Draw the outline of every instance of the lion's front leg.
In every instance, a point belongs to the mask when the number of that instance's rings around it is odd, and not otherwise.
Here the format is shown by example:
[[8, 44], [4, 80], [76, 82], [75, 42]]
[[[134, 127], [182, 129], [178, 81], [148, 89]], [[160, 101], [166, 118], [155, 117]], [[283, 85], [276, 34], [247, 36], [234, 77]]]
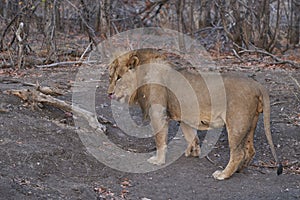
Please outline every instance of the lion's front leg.
[[167, 147], [167, 143], [168, 123], [164, 106], [157, 104], [151, 106], [149, 114], [150, 116], [152, 129], [155, 136], [156, 148], [157, 148], [156, 155], [148, 159], [148, 163], [149, 162], [156, 165], [160, 165], [165, 164]]
[[165, 130], [161, 130], [160, 132], [156, 133], [155, 138], [156, 146], [157, 150], [156, 151], [156, 155], [155, 155], [148, 159], [148, 163], [149, 162], [156, 165], [160, 165], [165, 164], [167, 148], [166, 142], [167, 134], [167, 129]]

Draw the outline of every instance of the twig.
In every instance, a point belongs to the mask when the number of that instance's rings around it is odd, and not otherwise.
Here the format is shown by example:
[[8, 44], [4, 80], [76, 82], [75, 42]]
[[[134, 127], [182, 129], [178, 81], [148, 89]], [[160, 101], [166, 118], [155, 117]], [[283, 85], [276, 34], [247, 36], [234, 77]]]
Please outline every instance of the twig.
[[270, 105], [273, 106], [281, 104], [284, 104], [288, 102], [286, 101], [278, 101], [280, 102], [275, 102]]
[[21, 82], [21, 81], [18, 83], [22, 83], [23, 87], [24, 86], [37, 87], [37, 85], [32, 83], [26, 82]]
[[290, 75], [290, 78], [294, 80], [296, 84], [299, 88], [300, 90], [300, 85], [298, 81], [293, 77]]
[[62, 65], [66, 65], [81, 64], [89, 64], [96, 63], [99, 61], [93, 60], [89, 61], [69, 61], [54, 63], [46, 65], [38, 65], [35, 67], [40, 68], [56, 67]]
[[263, 163], [259, 164], [253, 164], [255, 163], [251, 164], [251, 166], [256, 167], [270, 168], [277, 168], [277, 166], [276, 165], [272, 165]]
[[245, 60], [241, 58], [238, 54], [235, 49], [232, 49], [232, 50], [234, 54], [241, 62], [245, 62]]
[[117, 28], [114, 22], [113, 21], [111, 22], [116, 33], [119, 34], [120, 33]]
[[211, 160], [209, 156], [205, 156], [206, 159], [211, 163], [215, 165], [217, 164], [212, 160], [212, 158]]
[[93, 43], [94, 42], [90, 42], [89, 44], [81, 56], [79, 60], [79, 61], [83, 61], [82, 60], [89, 49]]

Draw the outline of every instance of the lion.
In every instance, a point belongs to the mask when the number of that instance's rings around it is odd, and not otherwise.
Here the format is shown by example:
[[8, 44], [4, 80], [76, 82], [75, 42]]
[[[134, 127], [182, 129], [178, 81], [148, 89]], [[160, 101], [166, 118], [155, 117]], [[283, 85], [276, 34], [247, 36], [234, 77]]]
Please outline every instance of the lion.
[[211, 73], [200, 73], [196, 70], [178, 67], [177, 64], [171, 61], [160, 51], [153, 49], [141, 49], [126, 53], [116, 58], [109, 66], [109, 81], [108, 94], [122, 102], [133, 103], [137, 102], [140, 106], [143, 112], [145, 118], [150, 118], [150, 122], [154, 133], [157, 151], [155, 156], [152, 157], [147, 161], [153, 164], [160, 165], [165, 163], [167, 143], [168, 122], [170, 119], [178, 121], [189, 147], [185, 150], [185, 156], [200, 156], [199, 138], [197, 136], [197, 130], [208, 130], [225, 126], [227, 130], [230, 150], [230, 158], [225, 170], [218, 170], [213, 173], [213, 177], [218, 180], [222, 180], [230, 178], [234, 173], [239, 171], [248, 166], [255, 154], [253, 139], [257, 123], [260, 113], [263, 113], [265, 133], [273, 156], [278, 166], [277, 174], [282, 174], [282, 166], [279, 162], [272, 139], [270, 128], [270, 102], [267, 90], [259, 83], [249, 78]]

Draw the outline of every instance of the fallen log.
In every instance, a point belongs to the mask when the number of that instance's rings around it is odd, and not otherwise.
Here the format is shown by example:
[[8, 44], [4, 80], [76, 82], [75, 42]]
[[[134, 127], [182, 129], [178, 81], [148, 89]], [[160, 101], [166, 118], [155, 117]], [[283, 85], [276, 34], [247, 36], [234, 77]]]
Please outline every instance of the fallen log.
[[51, 95], [43, 93], [36, 88], [36, 89], [11, 90], [7, 90], [5, 94], [9, 94], [14, 95], [20, 98], [27, 103], [32, 106], [33, 109], [39, 105], [37, 104], [46, 104], [60, 109], [67, 112], [70, 112], [78, 116], [85, 118], [88, 122], [90, 126], [94, 129], [98, 131], [105, 132], [106, 130], [106, 126], [100, 123], [99, 122], [96, 115], [93, 113], [79, 107], [70, 103], [64, 101], [51, 96]]

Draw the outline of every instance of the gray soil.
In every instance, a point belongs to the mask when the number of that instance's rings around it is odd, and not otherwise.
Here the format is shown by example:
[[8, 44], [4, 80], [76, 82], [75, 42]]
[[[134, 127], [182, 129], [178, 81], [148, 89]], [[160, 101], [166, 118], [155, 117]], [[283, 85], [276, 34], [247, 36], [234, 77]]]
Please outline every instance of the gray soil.
[[[235, 71], [253, 77], [262, 84], [270, 91], [271, 105], [271, 127], [276, 150], [285, 167], [282, 175], [277, 176], [273, 160], [264, 132], [262, 118], [259, 121], [255, 136], [256, 155], [249, 167], [240, 173], [235, 173], [230, 179], [223, 181], [217, 181], [212, 178], [211, 174], [216, 170], [226, 166], [229, 156], [228, 140], [225, 130], [208, 158], [203, 159], [182, 156], [172, 164], [159, 170], [146, 173], [127, 173], [110, 168], [97, 160], [94, 156], [89, 153], [77, 134], [71, 114], [47, 105], [33, 108], [15, 96], [6, 94], [5, 90], [33, 88], [22, 84], [26, 82], [35, 83], [37, 79], [42, 86], [58, 87], [64, 91], [64, 95], [57, 98], [70, 102], [72, 98], [71, 86], [74, 81], [78, 67], [66, 67], [46, 69], [33, 69], [20, 70], [13, 74], [8, 70], [0, 76], [0, 101], [1, 105], [0, 120], [0, 199], [108, 199], [150, 199], [154, 200], [163, 199], [181, 200], [204, 199], [284, 199], [300, 199], [300, 89], [299, 85], [300, 79], [299, 70], [233, 66], [222, 68], [223, 73], [231, 73]], [[106, 135], [112, 142], [122, 144], [124, 149], [132, 149], [137, 152], [154, 151], [154, 139], [141, 140], [129, 137], [111, 123], [106, 123], [107, 129]], [[98, 83], [96, 99], [96, 113], [113, 122], [110, 106], [110, 100], [105, 93], [108, 83], [107, 71]], [[203, 139], [205, 132], [198, 132], [199, 136]], [[172, 137], [172, 128], [169, 133]]]

